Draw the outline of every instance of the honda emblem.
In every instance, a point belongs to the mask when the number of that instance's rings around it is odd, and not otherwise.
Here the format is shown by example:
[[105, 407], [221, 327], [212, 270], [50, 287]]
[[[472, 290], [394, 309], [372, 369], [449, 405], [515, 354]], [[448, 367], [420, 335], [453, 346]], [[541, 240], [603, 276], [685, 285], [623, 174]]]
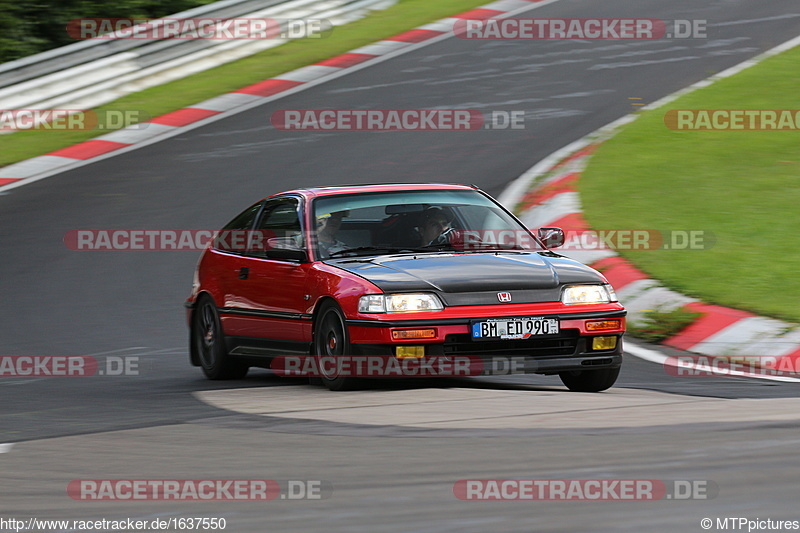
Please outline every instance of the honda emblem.
[[501, 292], [497, 294], [498, 300], [501, 302], [511, 302], [512, 297], [510, 292]]

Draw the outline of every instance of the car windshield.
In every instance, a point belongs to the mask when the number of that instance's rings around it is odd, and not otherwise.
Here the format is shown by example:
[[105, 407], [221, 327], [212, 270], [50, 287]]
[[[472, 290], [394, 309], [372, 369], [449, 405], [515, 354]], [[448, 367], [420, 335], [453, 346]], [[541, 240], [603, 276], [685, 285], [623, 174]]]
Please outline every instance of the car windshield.
[[529, 231], [492, 200], [480, 192], [467, 190], [426, 190], [352, 194], [320, 197], [313, 201], [313, 214], [316, 231], [312, 238], [318, 259], [387, 253], [439, 251], [472, 252], [507, 250], [544, 250]]

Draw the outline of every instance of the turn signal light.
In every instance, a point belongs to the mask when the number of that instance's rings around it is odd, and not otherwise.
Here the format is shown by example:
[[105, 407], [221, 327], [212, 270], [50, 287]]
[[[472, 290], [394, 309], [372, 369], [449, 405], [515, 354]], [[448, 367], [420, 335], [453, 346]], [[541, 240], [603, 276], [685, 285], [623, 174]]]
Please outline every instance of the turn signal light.
[[621, 319], [615, 319], [611, 320], [594, 321], [586, 322], [586, 330], [591, 331], [616, 330], [621, 328]]
[[436, 329], [417, 329], [415, 330], [392, 330], [392, 336], [393, 340], [418, 339], [429, 339], [436, 338]]

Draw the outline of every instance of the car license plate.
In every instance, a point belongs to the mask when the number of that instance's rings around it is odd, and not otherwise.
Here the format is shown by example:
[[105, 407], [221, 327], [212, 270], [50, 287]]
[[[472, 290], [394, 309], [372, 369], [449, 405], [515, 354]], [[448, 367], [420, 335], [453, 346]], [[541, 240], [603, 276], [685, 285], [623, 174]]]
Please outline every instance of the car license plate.
[[472, 322], [472, 340], [511, 340], [526, 339], [535, 336], [559, 334], [559, 319], [539, 317], [524, 317], [522, 318], [512, 318], [490, 319]]

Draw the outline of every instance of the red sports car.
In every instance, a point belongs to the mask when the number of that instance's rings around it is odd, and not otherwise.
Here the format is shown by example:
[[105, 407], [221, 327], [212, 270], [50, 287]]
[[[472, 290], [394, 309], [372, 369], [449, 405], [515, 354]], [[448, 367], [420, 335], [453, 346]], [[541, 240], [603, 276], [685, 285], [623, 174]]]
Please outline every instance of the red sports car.
[[[191, 361], [211, 379], [242, 378], [251, 366], [269, 367], [287, 356], [335, 360], [358, 356], [379, 356], [397, 361], [463, 357], [477, 358], [490, 368], [496, 359], [513, 357], [520, 372], [557, 375], [573, 391], [602, 391], [614, 385], [620, 369], [626, 312], [602, 273], [548, 250], [563, 245], [564, 233], [558, 228], [541, 228], [534, 234], [490, 196], [473, 186], [438, 184], [390, 184], [293, 190], [270, 196], [249, 207], [222, 229], [201, 255], [187, 303]], [[315, 379], [335, 391], [356, 384], [353, 374], [326, 365]]]

